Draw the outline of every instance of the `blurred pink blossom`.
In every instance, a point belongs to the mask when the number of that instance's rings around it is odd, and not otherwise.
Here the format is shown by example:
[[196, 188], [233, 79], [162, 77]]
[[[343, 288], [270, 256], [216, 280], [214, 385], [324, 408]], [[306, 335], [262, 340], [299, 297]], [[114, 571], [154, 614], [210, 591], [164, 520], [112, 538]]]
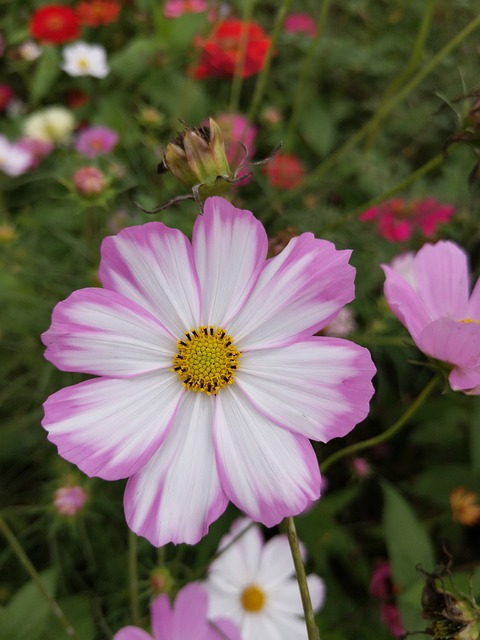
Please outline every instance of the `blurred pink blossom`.
[[33, 169], [38, 166], [42, 158], [50, 154], [54, 147], [53, 143], [38, 139], [27, 137], [20, 137], [17, 142], [18, 146], [31, 154], [31, 161], [28, 169]]
[[405, 631], [399, 610], [395, 604], [391, 603], [380, 603], [380, 613], [381, 619], [392, 635], [397, 638], [401, 638], [405, 636]]
[[71, 517], [75, 516], [84, 506], [88, 496], [85, 490], [79, 486], [67, 486], [59, 489], [55, 492], [54, 499], [54, 505], [57, 512], [61, 515]]
[[354, 331], [356, 327], [356, 323], [352, 311], [347, 307], [343, 307], [332, 321], [325, 328], [323, 332], [326, 336], [343, 337], [348, 335]]
[[15, 177], [21, 175], [27, 171], [31, 165], [32, 159], [32, 154], [27, 150], [22, 148], [19, 144], [10, 142], [5, 136], [0, 135], [0, 171], [10, 176]]
[[312, 38], [316, 35], [317, 31], [315, 20], [307, 13], [292, 13], [285, 18], [284, 25], [284, 31], [291, 33], [302, 33]]
[[118, 140], [118, 135], [115, 131], [103, 126], [93, 126], [85, 129], [79, 133], [74, 146], [76, 151], [89, 158], [93, 158], [97, 156], [109, 153], [115, 146]]
[[434, 198], [428, 198], [407, 203], [402, 199], [396, 198], [371, 208], [360, 215], [360, 221], [377, 221], [377, 234], [391, 242], [403, 242], [409, 240], [415, 230], [419, 230], [428, 239], [434, 235], [438, 224], [448, 222], [455, 212], [454, 207], [450, 205], [437, 202]]
[[105, 178], [102, 172], [97, 168], [93, 166], [86, 166], [77, 170], [74, 174], [72, 179], [75, 187], [80, 194], [87, 197], [95, 196], [101, 193], [105, 186]]
[[188, 13], [199, 13], [208, 10], [208, 4], [207, 0], [166, 0], [164, 7], [164, 15], [168, 18], [175, 18]]
[[362, 479], [367, 477], [371, 475], [371, 469], [370, 464], [363, 458], [358, 456], [353, 458], [352, 462], [352, 466], [355, 473], [358, 477]]
[[12, 88], [8, 84], [0, 83], [0, 111], [6, 110], [8, 106], [14, 95]]
[[394, 637], [402, 637], [405, 633], [399, 610], [395, 603], [397, 588], [392, 581], [391, 574], [390, 565], [388, 561], [380, 561], [374, 570], [371, 579], [369, 588], [370, 594], [379, 600], [380, 615], [382, 621]]

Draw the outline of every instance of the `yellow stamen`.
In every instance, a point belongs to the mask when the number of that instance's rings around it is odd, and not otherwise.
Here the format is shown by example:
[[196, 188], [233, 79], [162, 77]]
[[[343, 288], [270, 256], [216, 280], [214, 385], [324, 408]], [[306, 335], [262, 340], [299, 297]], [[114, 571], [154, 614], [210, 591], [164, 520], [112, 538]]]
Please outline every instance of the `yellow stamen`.
[[177, 373], [180, 380], [185, 387], [195, 392], [200, 391], [208, 395], [215, 394], [221, 389], [234, 382], [234, 377], [241, 354], [234, 345], [232, 339], [223, 329], [210, 326], [201, 326], [185, 333], [185, 338], [177, 342], [178, 351], [174, 358], [172, 371]]
[[266, 603], [266, 596], [262, 589], [256, 585], [252, 584], [245, 588], [241, 596], [241, 604], [245, 610], [251, 613], [256, 613], [262, 610]]
[[459, 322], [466, 323], [473, 323], [480, 324], [480, 320], [476, 320], [468, 318], [463, 319], [459, 320]]

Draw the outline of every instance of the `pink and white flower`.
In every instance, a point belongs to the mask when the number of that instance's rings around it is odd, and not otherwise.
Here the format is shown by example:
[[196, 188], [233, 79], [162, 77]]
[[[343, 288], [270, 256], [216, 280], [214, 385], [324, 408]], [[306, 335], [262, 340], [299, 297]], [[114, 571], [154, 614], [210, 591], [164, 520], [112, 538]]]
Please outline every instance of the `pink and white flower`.
[[470, 296], [470, 278], [466, 253], [454, 242], [442, 241], [432, 245], [427, 243], [418, 251], [405, 274], [400, 273], [388, 265], [382, 265], [386, 278], [384, 292], [391, 310], [408, 330], [419, 349], [429, 356], [452, 366], [449, 378], [451, 389], [474, 395], [480, 395], [480, 279], [476, 284]]
[[[307, 640], [307, 634], [299, 588], [295, 576], [295, 570], [287, 537], [283, 535], [275, 536], [265, 543], [259, 527], [247, 519], [241, 518], [233, 524], [229, 533], [221, 539], [219, 550], [222, 554], [211, 564], [206, 584], [209, 594], [209, 612], [211, 616], [223, 614], [233, 620], [240, 628], [242, 640]], [[325, 598], [325, 585], [320, 577], [312, 574], [307, 577], [308, 585], [314, 611], [320, 610]]]
[[116, 131], [103, 126], [93, 126], [85, 129], [80, 132], [75, 143], [75, 150], [88, 158], [93, 158], [99, 155], [107, 154], [114, 148], [118, 141], [118, 135]]
[[64, 47], [63, 52], [64, 60], [61, 68], [69, 75], [74, 77], [79, 76], [90, 76], [98, 78], [103, 78], [107, 76], [110, 71], [107, 61], [105, 48], [100, 45], [94, 45], [79, 41], [71, 45]]
[[82, 510], [88, 498], [88, 494], [81, 486], [71, 485], [60, 488], [55, 492], [54, 499], [54, 505], [56, 510], [60, 515], [72, 517]]
[[18, 144], [10, 142], [5, 136], [0, 135], [0, 171], [12, 177], [15, 177], [23, 174], [29, 169], [32, 163], [32, 154]]
[[47, 358], [61, 369], [101, 376], [56, 392], [46, 401], [43, 425], [61, 455], [89, 475], [111, 480], [129, 477], [124, 503], [128, 525], [155, 545], [176, 542], [196, 543], [225, 509], [229, 500], [255, 520], [272, 527], [286, 516], [298, 514], [319, 497], [321, 480], [317, 460], [308, 438], [325, 442], [345, 435], [368, 414], [375, 369], [367, 350], [341, 338], [315, 337], [354, 296], [354, 268], [348, 264], [351, 251], [337, 251], [332, 243], [305, 233], [292, 239], [281, 253], [267, 261], [268, 239], [262, 224], [249, 212], [237, 209], [220, 197], [206, 199], [204, 215], [196, 217], [192, 243], [180, 232], [157, 221], [125, 229], [103, 241], [99, 276], [104, 288], [79, 289], [54, 309], [51, 328], [43, 335]]
[[222, 617], [211, 621], [207, 620], [207, 591], [200, 584], [188, 584], [178, 593], [173, 608], [166, 593], [157, 597], [151, 604], [151, 623], [152, 635], [137, 627], [130, 626], [120, 629], [114, 636], [113, 640], [241, 640], [239, 632], [233, 622]]

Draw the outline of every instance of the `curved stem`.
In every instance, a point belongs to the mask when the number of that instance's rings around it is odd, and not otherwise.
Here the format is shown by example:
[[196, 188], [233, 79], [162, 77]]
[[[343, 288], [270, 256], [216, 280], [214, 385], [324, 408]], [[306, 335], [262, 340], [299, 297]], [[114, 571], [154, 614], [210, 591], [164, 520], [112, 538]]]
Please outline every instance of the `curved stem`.
[[[299, 78], [294, 91], [294, 97], [291, 115], [289, 121], [284, 144], [285, 151], [289, 151], [294, 137], [295, 129], [303, 103], [305, 89], [308, 85], [308, 80], [313, 83], [312, 78], [309, 78], [313, 58], [319, 39], [323, 34], [328, 16], [331, 0], [324, 0], [321, 9], [317, 24], [317, 30], [309, 45], [300, 70]], [[315, 71], [318, 76], [319, 64], [317, 64]]]
[[317, 640], [319, 638], [314, 616], [305, 570], [302, 558], [296, 529], [293, 517], [286, 517], [283, 521], [282, 526], [288, 538], [294, 564], [302, 602], [307, 630], [307, 634], [308, 640]]
[[284, 20], [291, 4], [292, 0], [283, 0], [276, 17], [272, 32], [270, 43], [263, 66], [257, 79], [253, 95], [247, 115], [247, 117], [251, 122], [255, 119], [261, 100], [263, 96], [268, 75], [270, 68], [274, 50], [280, 34]]
[[28, 557], [20, 543], [13, 532], [2, 517], [0, 517], [0, 530], [4, 535], [13, 551], [22, 565], [45, 600], [52, 613], [64, 629], [68, 637], [77, 640], [79, 640], [75, 630], [59, 605], [47, 589], [41, 577]]
[[418, 84], [428, 76], [456, 47], [460, 45], [467, 36], [480, 26], [480, 15], [454, 37], [415, 74], [395, 95], [388, 99], [374, 115], [358, 130], [310, 173], [301, 186], [287, 191], [283, 195], [283, 200], [288, 200], [297, 197], [300, 190], [310, 184], [316, 184], [320, 176], [327, 172], [342, 156], [353, 148], [376, 127], [378, 123], [416, 88]]
[[410, 406], [392, 426], [384, 432], [378, 435], [363, 441], [355, 443], [340, 450], [329, 456], [320, 466], [321, 472], [324, 473], [333, 464], [339, 460], [351, 454], [364, 449], [373, 447], [390, 439], [405, 425], [425, 401], [434, 389], [441, 378], [441, 374], [437, 374], [428, 383]]

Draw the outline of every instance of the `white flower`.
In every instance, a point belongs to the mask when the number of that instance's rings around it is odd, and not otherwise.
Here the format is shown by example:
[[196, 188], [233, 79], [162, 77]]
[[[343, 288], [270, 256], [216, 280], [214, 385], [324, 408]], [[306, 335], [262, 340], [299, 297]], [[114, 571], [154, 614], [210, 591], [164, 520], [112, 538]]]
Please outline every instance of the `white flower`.
[[93, 45], [83, 42], [78, 42], [74, 44], [67, 46], [63, 49], [64, 62], [61, 67], [65, 72], [71, 76], [92, 76], [98, 78], [103, 78], [108, 75], [110, 70], [107, 63], [105, 50], [103, 46], [99, 45]]
[[37, 139], [46, 142], [62, 142], [67, 140], [74, 128], [75, 124], [74, 117], [71, 111], [61, 106], [51, 106], [33, 113], [25, 119], [23, 127], [23, 132], [27, 137]]
[[[211, 564], [206, 584], [209, 595], [209, 617], [214, 618], [220, 614], [233, 620], [240, 629], [242, 640], [307, 640], [307, 635], [299, 589], [295, 576], [295, 569], [286, 535], [276, 535], [265, 543], [259, 527], [246, 518], [235, 521], [228, 534], [221, 539], [219, 551], [232, 544]], [[322, 578], [311, 574], [307, 579], [313, 608], [316, 612], [324, 602], [325, 588]], [[247, 527], [247, 531], [238, 537]]]
[[30, 152], [11, 142], [4, 136], [0, 136], [0, 171], [10, 176], [18, 176], [26, 172], [30, 166], [32, 161], [32, 156]]
[[26, 61], [30, 62], [36, 60], [40, 56], [42, 52], [42, 48], [38, 44], [33, 41], [28, 40], [21, 44], [18, 49], [21, 57]]

